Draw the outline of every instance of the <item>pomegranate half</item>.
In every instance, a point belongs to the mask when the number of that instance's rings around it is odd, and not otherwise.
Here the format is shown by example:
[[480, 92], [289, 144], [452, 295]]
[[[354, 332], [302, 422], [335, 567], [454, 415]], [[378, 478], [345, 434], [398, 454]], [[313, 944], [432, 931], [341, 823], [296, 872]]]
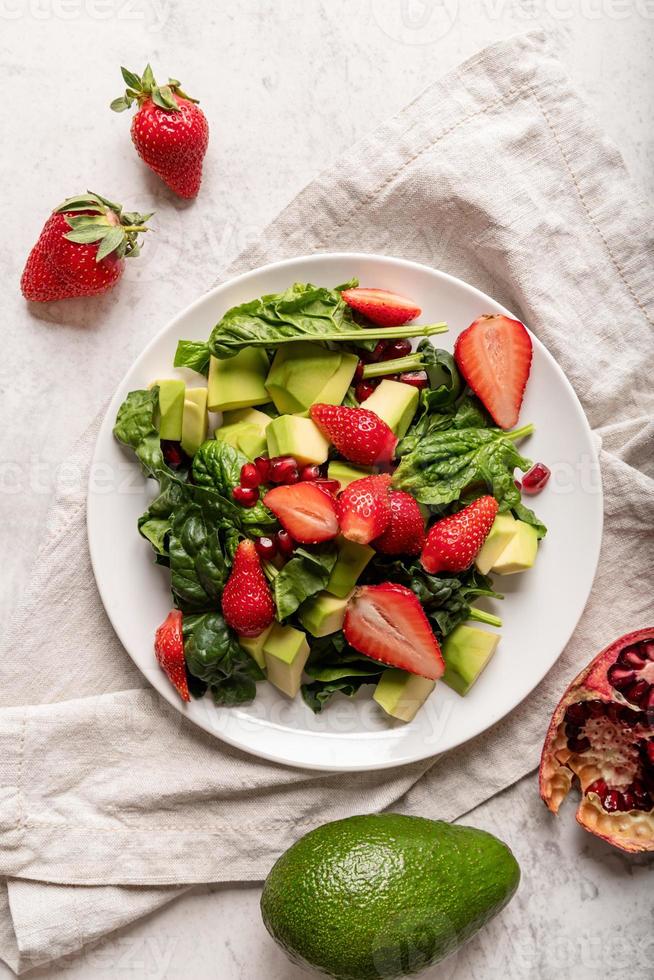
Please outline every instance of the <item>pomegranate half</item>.
[[540, 795], [550, 810], [556, 813], [577, 776], [582, 796], [575, 817], [585, 829], [627, 852], [654, 851], [654, 631], [653, 627], [626, 634], [602, 651], [570, 684], [555, 711], [544, 744], [540, 766]]

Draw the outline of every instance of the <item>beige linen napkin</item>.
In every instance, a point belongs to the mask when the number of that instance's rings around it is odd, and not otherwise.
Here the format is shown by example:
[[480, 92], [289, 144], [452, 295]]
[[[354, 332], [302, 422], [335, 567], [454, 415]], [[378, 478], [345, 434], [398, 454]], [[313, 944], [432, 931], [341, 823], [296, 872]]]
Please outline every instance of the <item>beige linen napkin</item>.
[[[491, 47], [430, 88], [313, 182], [221, 278], [284, 257], [320, 250], [358, 250], [404, 256], [452, 272], [493, 295], [527, 321], [559, 361], [578, 392], [600, 443], [606, 507], [605, 537], [594, 591], [572, 642], [537, 691], [493, 730], [443, 757], [395, 770], [350, 776], [311, 773], [273, 765], [239, 753], [189, 724], [149, 689], [112, 633], [95, 588], [86, 545], [84, 490], [71, 491], [57, 500], [31, 585], [11, 631], [3, 662], [0, 719], [0, 872], [7, 880], [7, 892], [0, 892], [0, 955], [17, 971], [64, 954], [168, 901], [193, 882], [255, 881], [265, 875], [276, 855], [311, 826], [343, 815], [389, 807], [435, 817], [456, 818], [535, 767], [549, 714], [568, 680], [607, 640], [651, 618], [652, 504], [651, 387], [645, 360], [652, 352], [652, 217], [631, 184], [617, 151], [599, 134], [539, 33]], [[93, 424], [78, 448], [79, 461], [88, 463], [98, 423]], [[78, 698], [70, 702], [71, 680]]]

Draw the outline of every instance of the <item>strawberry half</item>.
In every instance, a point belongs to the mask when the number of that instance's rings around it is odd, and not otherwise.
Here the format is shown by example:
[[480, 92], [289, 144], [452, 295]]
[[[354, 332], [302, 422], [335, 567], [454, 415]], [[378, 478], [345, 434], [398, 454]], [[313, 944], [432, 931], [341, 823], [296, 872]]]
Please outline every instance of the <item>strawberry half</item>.
[[258, 636], [273, 622], [275, 610], [272, 595], [253, 541], [248, 539], [240, 542], [235, 553], [233, 567], [222, 594], [222, 609], [225, 622], [240, 635], [248, 637]]
[[392, 583], [385, 583], [375, 586], [365, 586], [357, 588], [348, 604], [343, 629], [347, 642], [361, 653], [385, 664], [434, 680], [442, 676], [445, 666], [439, 645], [418, 599], [412, 590], [404, 586]]
[[416, 555], [420, 553], [425, 541], [425, 521], [417, 501], [409, 494], [403, 491], [392, 490], [389, 499], [391, 510], [391, 520], [383, 534], [372, 542], [374, 548], [381, 553], [388, 555]]
[[374, 412], [364, 408], [351, 408], [344, 406], [318, 403], [311, 406], [310, 412], [311, 418], [342, 455], [351, 462], [366, 466], [387, 464], [393, 457], [398, 440], [389, 426]]
[[349, 306], [359, 312], [369, 320], [377, 325], [390, 327], [399, 326], [412, 321], [422, 313], [421, 308], [411, 300], [403, 296], [390, 291], [373, 288], [353, 288], [342, 292], [342, 297]]
[[387, 474], [379, 474], [353, 481], [337, 498], [337, 511], [342, 535], [348, 539], [361, 544], [368, 544], [383, 533], [390, 523], [392, 515], [389, 492], [391, 477]]
[[264, 503], [277, 517], [284, 528], [296, 542], [307, 544], [317, 544], [334, 538], [338, 534], [339, 528], [336, 510], [336, 503], [332, 495], [312, 482], [306, 481], [295, 484], [277, 487], [267, 492], [264, 498]]
[[191, 700], [187, 679], [182, 628], [183, 616], [181, 610], [173, 609], [165, 620], [156, 630], [154, 647], [156, 659], [164, 672], [183, 700], [187, 702]]
[[524, 325], [520, 322], [500, 314], [482, 316], [471, 324], [457, 339], [454, 351], [455, 360], [467, 383], [483, 403], [498, 426], [504, 429], [512, 428], [517, 423], [532, 360], [532, 341]]
[[466, 570], [472, 563], [479, 552], [491, 528], [498, 511], [498, 504], [494, 497], [487, 495], [479, 498], [459, 512], [438, 521], [429, 530], [420, 560], [423, 567], [428, 573], [434, 574], [444, 571], [457, 573]]

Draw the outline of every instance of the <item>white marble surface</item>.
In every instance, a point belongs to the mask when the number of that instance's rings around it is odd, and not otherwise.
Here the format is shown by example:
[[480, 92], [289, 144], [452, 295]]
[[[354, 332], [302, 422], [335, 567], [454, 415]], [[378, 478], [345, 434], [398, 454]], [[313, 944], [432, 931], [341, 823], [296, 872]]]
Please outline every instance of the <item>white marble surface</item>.
[[[565, 64], [648, 196], [654, 191], [651, 50], [654, 37], [654, 3], [647, 0], [345, 0], [225, 0], [218, 4], [164, 0], [1, 0], [0, 49], [4, 103], [1, 161], [5, 194], [0, 259], [3, 295], [3, 355], [0, 371], [4, 423], [0, 456], [0, 517], [4, 556], [0, 615], [5, 621], [26, 583], [54, 486], [64, 478], [68, 451], [144, 344], [170, 317], [210, 285], [218, 272], [315, 175], [355, 140], [434, 79], [489, 42], [542, 25], [555, 32]], [[612, 977], [651, 977], [654, 954], [651, 860], [622, 857], [576, 828], [570, 806], [557, 822], [541, 808], [533, 776], [473, 812], [467, 821], [500, 834], [514, 849], [525, 873], [519, 895], [505, 913], [456, 957], [427, 975], [437, 978]], [[99, 945], [37, 974], [79, 980], [104, 976], [246, 980], [293, 980], [302, 976], [269, 941], [258, 917], [258, 890], [203, 888]], [[23, 261], [51, 207], [87, 186], [141, 210], [156, 209], [155, 232], [117, 291], [101, 300], [73, 301], [28, 310], [17, 290]], [[135, 159], [128, 135], [128, 118], [111, 114], [105, 106], [121, 89], [118, 64], [140, 69], [149, 57], [158, 72], [174, 74], [201, 100], [213, 131], [202, 193], [196, 204], [179, 203]]]

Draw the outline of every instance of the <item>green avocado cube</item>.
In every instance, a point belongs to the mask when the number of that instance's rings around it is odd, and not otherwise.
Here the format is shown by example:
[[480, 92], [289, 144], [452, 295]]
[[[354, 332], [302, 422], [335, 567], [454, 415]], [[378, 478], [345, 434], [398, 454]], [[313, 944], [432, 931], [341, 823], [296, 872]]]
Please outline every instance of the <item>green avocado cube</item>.
[[338, 550], [338, 556], [325, 590], [329, 593], [340, 598], [345, 598], [352, 590], [363, 571], [375, 553], [373, 548], [349, 540], [340, 536], [337, 540]]
[[399, 440], [405, 435], [412, 421], [418, 406], [419, 398], [418, 389], [411, 385], [389, 380], [383, 380], [368, 399], [361, 403], [361, 407], [375, 412], [381, 419], [387, 423]]
[[538, 547], [538, 540], [537, 533], [534, 527], [522, 521], [516, 521], [517, 528], [515, 533], [497, 559], [491, 569], [494, 573], [506, 575], [518, 573], [532, 567], [536, 558]]
[[180, 441], [182, 436], [183, 415], [184, 411], [185, 382], [174, 379], [157, 380], [154, 384], [158, 385], [159, 390], [158, 397], [158, 419], [159, 435], [162, 440], [169, 440]]
[[268, 369], [268, 359], [264, 349], [250, 347], [243, 349], [231, 358], [221, 359], [211, 356], [210, 361], [208, 381], [208, 407], [211, 412], [232, 410], [266, 403], [271, 399], [264, 384]]
[[296, 696], [300, 689], [302, 675], [310, 650], [305, 634], [301, 631], [289, 626], [274, 622], [264, 644], [263, 649], [268, 680], [281, 691], [292, 698]]
[[325, 590], [304, 601], [298, 612], [298, 617], [301, 623], [309, 633], [315, 637], [323, 637], [336, 632], [342, 628], [350, 595], [340, 598], [330, 594]]
[[501, 637], [497, 634], [492, 634], [474, 627], [463, 624], [456, 627], [446, 638], [443, 644], [442, 651], [446, 666], [442, 679], [445, 683], [462, 696], [468, 692], [494, 654]]
[[328, 468], [328, 478], [339, 482], [341, 491], [345, 489], [352, 482], [370, 475], [371, 470], [358, 469], [342, 461], [334, 460], [329, 463]]
[[383, 673], [373, 693], [373, 698], [388, 715], [401, 721], [408, 722], [414, 718], [420, 708], [434, 689], [435, 681], [397, 669], [390, 669]]
[[223, 412], [223, 424], [216, 429], [214, 435], [217, 440], [226, 442], [242, 452], [252, 460], [267, 451], [266, 429], [271, 421], [270, 416], [252, 407]]
[[299, 465], [314, 464], [321, 464], [328, 459], [329, 443], [315, 423], [310, 419], [294, 415], [281, 415], [271, 421], [266, 430], [268, 453], [270, 457], [287, 455], [295, 457]]
[[508, 512], [507, 514], [498, 514], [484, 543], [475, 560], [476, 566], [482, 574], [486, 575], [492, 568], [517, 531], [517, 520]]
[[182, 428], [181, 443], [182, 448], [186, 454], [193, 457], [207, 437], [208, 420], [207, 415], [207, 388], [187, 388], [185, 393]]
[[239, 636], [238, 640], [239, 644], [255, 661], [261, 669], [265, 671], [266, 664], [265, 663], [264, 646], [272, 628], [272, 624], [256, 637], [249, 637]]
[[280, 413], [285, 414], [306, 413], [312, 404], [318, 402], [340, 404], [351, 383], [358, 361], [356, 355], [329, 350], [315, 343], [306, 340], [280, 345], [273, 361], [266, 382], [269, 395]]

